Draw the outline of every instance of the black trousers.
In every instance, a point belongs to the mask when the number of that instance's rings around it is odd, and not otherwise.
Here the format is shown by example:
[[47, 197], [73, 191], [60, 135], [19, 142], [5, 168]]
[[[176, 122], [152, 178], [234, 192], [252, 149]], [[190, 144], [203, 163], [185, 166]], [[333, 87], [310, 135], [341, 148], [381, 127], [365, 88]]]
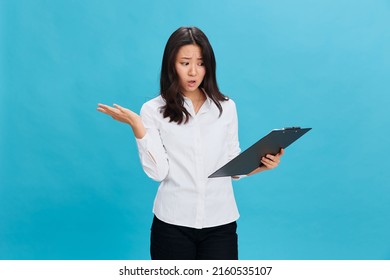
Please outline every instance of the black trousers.
[[178, 226], [166, 223], [154, 217], [151, 229], [151, 242], [150, 251], [152, 260], [238, 260], [238, 254], [237, 235], [236, 231], [237, 227], [236, 221], [225, 225], [210, 228], [198, 229], [188, 227]]

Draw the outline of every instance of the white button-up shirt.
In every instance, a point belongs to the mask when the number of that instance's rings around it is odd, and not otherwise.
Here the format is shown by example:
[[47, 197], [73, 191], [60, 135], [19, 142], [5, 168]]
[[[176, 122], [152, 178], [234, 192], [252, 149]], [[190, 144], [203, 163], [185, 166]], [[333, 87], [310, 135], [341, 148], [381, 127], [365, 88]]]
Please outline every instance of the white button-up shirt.
[[185, 97], [185, 107], [191, 115], [188, 123], [178, 125], [174, 122], [169, 122], [169, 118], [163, 118], [160, 109], [166, 102], [159, 96], [147, 102], [142, 106], [140, 115], [147, 131], [146, 135], [141, 139], [136, 139], [140, 158], [145, 173], [154, 180], [161, 182], [154, 202], [153, 213], [161, 220], [167, 223], [195, 228], [206, 228], [226, 224], [237, 220], [239, 215], [234, 196], [231, 177], [207, 178], [210, 174], [240, 153], [238, 137], [238, 123], [235, 103], [231, 100], [221, 102], [223, 113], [219, 118], [219, 109], [212, 100], [207, 98], [196, 115], [191, 100]]

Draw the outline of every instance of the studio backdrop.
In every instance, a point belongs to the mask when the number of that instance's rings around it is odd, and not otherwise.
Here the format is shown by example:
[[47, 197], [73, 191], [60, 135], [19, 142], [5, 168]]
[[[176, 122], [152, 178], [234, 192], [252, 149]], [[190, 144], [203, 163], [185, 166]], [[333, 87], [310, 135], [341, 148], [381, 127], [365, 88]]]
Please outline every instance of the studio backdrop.
[[217, 77], [221, 91], [237, 103], [240, 145], [244, 150], [272, 129], [290, 126], [313, 127], [311, 131], [287, 149], [277, 169], [234, 182], [234, 189], [241, 216], [238, 221], [239, 259], [390, 259], [390, 182], [389, 169], [390, 41], [390, 2], [386, 0], [269, 1], [255, 0], [198, 1], [58, 0], [4, 0], [0, 5], [0, 259], [149, 259], [149, 239], [153, 202], [158, 184], [147, 177], [141, 167], [134, 137], [130, 128], [96, 111], [96, 103], [119, 104], [138, 112], [144, 102], [158, 95], [161, 60], [164, 47], [169, 35], [180, 26], [197, 26], [206, 33], [214, 49], [217, 61]]

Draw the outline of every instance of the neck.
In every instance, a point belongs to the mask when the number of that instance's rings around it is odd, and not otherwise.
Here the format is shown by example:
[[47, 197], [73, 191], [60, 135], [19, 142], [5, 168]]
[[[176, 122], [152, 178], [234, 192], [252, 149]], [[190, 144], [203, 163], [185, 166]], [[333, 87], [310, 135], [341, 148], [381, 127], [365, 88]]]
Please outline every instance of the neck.
[[198, 90], [190, 93], [183, 93], [183, 95], [191, 100], [195, 113], [197, 113], [206, 99], [205, 93], [200, 89], [198, 87]]
[[204, 100], [205, 100], [205, 96], [203, 91], [199, 88], [196, 91], [192, 92], [187, 92], [183, 93], [184, 96], [188, 98], [194, 103]]

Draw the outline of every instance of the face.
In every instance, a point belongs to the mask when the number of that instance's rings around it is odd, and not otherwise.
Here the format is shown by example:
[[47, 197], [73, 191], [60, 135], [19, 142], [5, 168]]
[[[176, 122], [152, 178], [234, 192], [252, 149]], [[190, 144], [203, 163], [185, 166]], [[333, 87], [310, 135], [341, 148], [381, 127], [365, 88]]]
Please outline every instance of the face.
[[199, 91], [199, 87], [203, 80], [205, 75], [206, 71], [203, 61], [201, 48], [196, 45], [183, 45], [179, 50], [176, 57], [175, 66], [176, 71], [179, 79], [179, 83], [183, 94], [186, 96], [190, 95]]

